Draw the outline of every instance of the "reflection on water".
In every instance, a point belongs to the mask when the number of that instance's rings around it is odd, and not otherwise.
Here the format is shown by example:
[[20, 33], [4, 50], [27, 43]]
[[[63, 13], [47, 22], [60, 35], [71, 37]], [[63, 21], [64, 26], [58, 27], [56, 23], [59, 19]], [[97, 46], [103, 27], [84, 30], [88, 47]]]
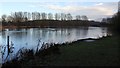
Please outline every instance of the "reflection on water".
[[10, 42], [12, 41], [14, 43], [15, 51], [16, 52], [21, 48], [23, 47], [28, 48], [36, 48], [36, 47], [38, 43], [38, 39], [42, 40], [41, 41], [41, 45], [43, 42], [48, 43], [61, 43], [74, 41], [79, 39], [92, 38], [97, 38], [102, 36], [106, 36], [107, 34], [107, 28], [103, 27], [80, 27], [78, 28], [38, 28], [22, 29], [13, 29], [15, 30], [6, 29], [6, 31], [0, 32], [0, 45], [6, 45], [7, 43], [6, 39], [9, 34], [10, 38]]
[[[40, 40], [41, 38], [41, 42], [52, 43], [50, 42], [55, 43], [60, 43], [74, 41], [79, 39], [90, 38], [95, 38], [100, 37], [104, 35], [104, 37], [107, 33], [107, 28], [95, 27], [81, 27], [79, 28], [38, 28], [22, 29], [18, 29], [3, 31], [0, 36], [0, 42], [2, 45], [6, 45], [6, 38], [9, 34], [10, 38], [10, 42], [11, 41], [13, 42], [15, 46], [20, 47], [26, 46], [29, 47], [34, 47], [37, 43], [39, 38]], [[27, 46], [28, 45], [30, 46]]]

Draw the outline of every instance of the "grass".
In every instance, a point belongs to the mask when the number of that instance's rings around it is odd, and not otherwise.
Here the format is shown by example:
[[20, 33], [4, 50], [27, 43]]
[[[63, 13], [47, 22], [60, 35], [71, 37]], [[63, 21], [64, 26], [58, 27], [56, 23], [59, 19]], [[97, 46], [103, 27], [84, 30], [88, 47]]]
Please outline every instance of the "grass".
[[[119, 42], [120, 42], [118, 36], [114, 36], [110, 37], [107, 37], [97, 40], [93, 42], [77, 41], [72, 43], [66, 44], [62, 44], [56, 47], [57, 46], [49, 48], [48, 49], [41, 52], [39, 52], [33, 57], [35, 58], [30, 59], [26, 62], [21, 62], [20, 65], [22, 68], [27, 67], [25, 68], [29, 67], [28, 68], [32, 66], [119, 66], [120, 62], [120, 57], [119, 53], [120, 55], [119, 49], [120, 51]], [[5, 64], [3, 67], [4, 68]], [[58, 52], [55, 52], [56, 51]]]
[[57, 56], [51, 56], [47, 59], [51, 60], [47, 62], [49, 63], [47, 64], [54, 66], [52, 65], [57, 66], [118, 66], [120, 63], [119, 53], [120, 53], [119, 51], [120, 47], [119, 49], [119, 44], [116, 37], [110, 37], [106, 38], [103, 39], [99, 40], [98, 40], [94, 42], [78, 42], [80, 41], [67, 45], [58, 47], [60, 48], [60, 51], [61, 55]]

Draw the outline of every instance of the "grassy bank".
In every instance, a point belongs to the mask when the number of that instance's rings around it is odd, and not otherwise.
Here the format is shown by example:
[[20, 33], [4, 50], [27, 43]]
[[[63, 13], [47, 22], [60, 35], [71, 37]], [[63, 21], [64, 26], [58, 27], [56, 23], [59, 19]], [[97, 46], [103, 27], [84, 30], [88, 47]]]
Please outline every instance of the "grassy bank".
[[[52, 51], [53, 52], [50, 52], [50, 48], [46, 49], [48, 50], [42, 51], [42, 52], [37, 54], [34, 56], [30, 54], [28, 55], [31, 56], [32, 56], [32, 58], [26, 61], [17, 63], [13, 61], [10, 63], [8, 64], [12, 66], [12, 65], [15, 66], [25, 68], [23, 67], [28, 67], [28, 68], [32, 66], [119, 66], [120, 62], [120, 57], [119, 53], [120, 55], [119, 49], [120, 51], [118, 36], [113, 36], [111, 37], [107, 37], [97, 40], [96, 40], [93, 42], [77, 41], [72, 43], [59, 45], [60, 46], [56, 45], [56, 47], [52, 48], [51, 47]], [[5, 65], [6, 67], [6, 64], [4, 64], [3, 67], [4, 68]], [[44, 54], [42, 53], [43, 51], [44, 53]]]
[[120, 64], [120, 59], [119, 54], [120, 54], [119, 50], [120, 50], [118, 42], [116, 37], [108, 37], [110, 38], [106, 38], [99, 40], [94, 41], [96, 42], [78, 42], [80, 41], [71, 44], [59, 47], [60, 49], [61, 55], [57, 56], [49, 56], [48, 60], [48, 64], [50, 65], [65, 66], [116, 66]]

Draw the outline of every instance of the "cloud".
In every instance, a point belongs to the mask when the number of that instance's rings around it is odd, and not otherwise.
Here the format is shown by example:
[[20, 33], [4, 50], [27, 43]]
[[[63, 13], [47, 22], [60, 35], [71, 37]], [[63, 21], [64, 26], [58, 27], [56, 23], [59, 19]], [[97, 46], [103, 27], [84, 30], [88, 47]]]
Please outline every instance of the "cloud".
[[28, 7], [33, 8], [38, 7], [34, 5], [29, 5]]
[[96, 3], [98, 4], [94, 4], [97, 5], [103, 5], [103, 3]]
[[115, 12], [116, 14], [117, 8], [117, 4], [116, 6], [117, 2], [108, 2], [110, 3], [106, 2], [108, 3], [97, 3], [94, 5], [90, 6], [86, 6], [84, 5], [85, 6], [81, 5], [73, 5], [69, 4], [71, 5], [68, 4], [64, 6], [53, 4], [49, 5], [51, 4], [49, 4], [45, 6], [43, 6], [43, 7], [53, 10], [57, 12], [58, 10], [58, 12], [71, 13], [73, 15], [78, 15], [76, 14], [82, 15], [86, 15], [91, 19], [102, 18], [100, 17], [104, 18], [102, 17], [107, 17], [113, 15]]
[[67, 1], [72, 2], [118, 2], [120, 0], [1, 0], [1, 2], [69, 2]]
[[96, 15], [113, 15], [114, 14], [113, 10], [112, 10], [108, 8], [97, 6], [93, 7], [91, 7], [87, 10], [90, 10], [94, 12], [93, 16], [94, 15], [95, 15], [96, 12]]
[[[54, 5], [50, 5], [46, 6], [48, 8], [54, 10], [63, 12], [68, 13], [82, 13], [83, 11], [83, 14], [86, 13], [86, 15], [94, 15], [98, 14], [97, 15], [101, 14], [106, 15], [110, 15], [114, 14], [113, 8], [112, 8], [101, 6], [100, 5], [103, 5], [103, 3], [99, 3], [99, 6], [97, 5], [95, 6], [89, 6], [91, 7], [87, 6], [75, 6], [71, 5], [65, 6]], [[96, 13], [97, 14], [95, 14], [95, 13]]]
[[[74, 16], [79, 14], [80, 15], [86, 15], [89, 17], [87, 18], [93, 19], [107, 16], [114, 15], [112, 14], [116, 13], [117, 9], [117, 2], [91, 2], [93, 3], [87, 2], [25, 2], [25, 5], [28, 7], [27, 8], [28, 9], [24, 9], [24, 10], [28, 11], [29, 8], [30, 13], [31, 12], [32, 12], [37, 10], [41, 12], [46, 12], [50, 13], [48, 12], [55, 13], [60, 13], [58, 12], [62, 13], [60, 12], [66, 13], [70, 13]], [[24, 8], [26, 8], [27, 7], [21, 7]]]
[[61, 11], [62, 12], [69, 13], [70, 12], [71, 13], [79, 10], [78, 7], [74, 6], [62, 6], [54, 5], [50, 5], [46, 7], [53, 10]]

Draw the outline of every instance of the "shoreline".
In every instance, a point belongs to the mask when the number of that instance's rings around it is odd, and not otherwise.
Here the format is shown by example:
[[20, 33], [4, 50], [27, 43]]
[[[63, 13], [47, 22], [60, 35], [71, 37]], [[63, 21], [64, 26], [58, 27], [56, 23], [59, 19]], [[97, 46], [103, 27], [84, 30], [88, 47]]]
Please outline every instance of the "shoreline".
[[54, 28], [62, 28], [67, 27], [71, 28], [74, 27], [78, 27], [82, 26], [87, 27], [91, 26], [96, 27], [105, 27], [109, 24], [104, 23], [89, 21], [75, 20], [64, 21], [54, 20], [36, 20], [32, 21], [20, 22], [2, 22], [2, 24], [0, 28], [4, 29], [9, 28], [48, 28], [48, 27], [52, 28], [56, 27]]
[[106, 26], [68, 26], [58, 27], [54, 27], [50, 26], [52, 27], [48, 26], [46, 27], [34, 26], [18, 26], [20, 27], [16, 26], [2, 26], [1, 28], [0, 26], [0, 31], [4, 31], [6, 29], [19, 29], [26, 28], [24, 29], [35, 28], [73, 28], [86, 27], [108, 27]]

